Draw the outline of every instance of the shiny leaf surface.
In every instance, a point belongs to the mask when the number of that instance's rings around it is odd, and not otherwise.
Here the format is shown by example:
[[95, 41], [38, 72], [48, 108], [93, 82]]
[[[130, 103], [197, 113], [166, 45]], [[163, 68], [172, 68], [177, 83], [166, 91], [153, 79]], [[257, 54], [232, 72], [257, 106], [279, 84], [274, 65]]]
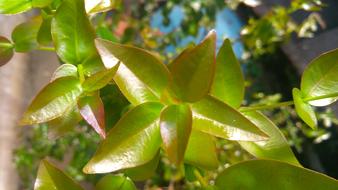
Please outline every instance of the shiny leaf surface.
[[24, 115], [20, 123], [22, 125], [29, 125], [39, 123], [46, 122], [61, 116], [68, 110], [74, 107], [78, 98], [82, 92], [81, 84], [80, 84], [79, 80], [73, 77], [64, 77], [56, 80], [52, 82], [42, 89], [29, 106]]
[[31, 0], [14, 0], [16, 1], [10, 0], [0, 0], [0, 14], [16, 14], [24, 12], [31, 9], [32, 8], [32, 4]]
[[303, 98], [302, 93], [299, 89], [295, 88], [294, 88], [292, 92], [293, 92], [293, 98], [296, 111], [299, 117], [308, 125], [312, 128], [315, 129], [317, 126], [317, 119], [314, 111], [312, 107], [307, 103], [303, 101]]
[[6, 38], [2, 36], [0, 36], [0, 66], [4, 65], [5, 64], [9, 61], [10, 61], [13, 56], [14, 52], [13, 50], [13, 46], [10, 41]]
[[135, 190], [137, 189], [134, 184], [128, 177], [120, 176], [115, 176], [110, 174], [105, 176], [96, 184], [96, 186], [95, 190]]
[[215, 97], [233, 107], [238, 108], [241, 104], [244, 98], [244, 77], [241, 71], [240, 65], [232, 49], [231, 43], [229, 39], [225, 39], [217, 55], [216, 62], [216, 66], [215, 77], [212, 85], [210, 94]]
[[51, 82], [59, 78], [66, 77], [73, 77], [77, 78], [78, 76], [78, 74], [77, 67], [71, 64], [61, 64], [63, 65], [59, 66], [53, 74], [51, 80]]
[[242, 113], [261, 130], [269, 136], [269, 138], [267, 141], [253, 142], [238, 141], [241, 146], [250, 153], [256, 157], [266, 159], [272, 159], [287, 162], [296, 165], [301, 166], [292, 151], [286, 139], [278, 128], [274, 123], [261, 113], [253, 111], [255, 112], [250, 112]]
[[105, 117], [104, 106], [102, 101], [98, 93], [96, 93], [92, 96], [85, 96], [78, 100], [79, 110], [82, 117], [89, 125], [93, 127], [93, 128], [103, 139], [106, 137], [105, 128]]
[[12, 33], [12, 40], [14, 44], [15, 51], [20, 52], [25, 52], [30, 51], [36, 49], [39, 45], [37, 41], [37, 37], [42, 21], [41, 17], [36, 17], [31, 20], [16, 26]]
[[85, 173], [105, 173], [138, 166], [146, 163], [153, 159], [153, 158], [157, 153], [161, 143], [160, 131], [158, 124], [159, 117], [162, 105], [158, 103], [144, 103], [134, 108], [125, 114], [120, 120], [109, 132], [105, 140], [100, 145], [96, 153], [83, 169]]
[[208, 96], [198, 102], [192, 104], [193, 118], [193, 128], [215, 136], [231, 140], [252, 141], [256, 141], [267, 140], [267, 135], [240, 113], [231, 107], [224, 103], [210, 96]]
[[117, 70], [119, 66], [119, 64], [118, 64], [113, 67], [113, 68], [106, 70], [101, 71], [93, 75], [86, 79], [82, 85], [84, 90], [88, 92], [92, 92], [100, 89], [107, 85], [108, 83], [112, 81]]
[[319, 173], [282, 162], [270, 160], [253, 160], [244, 162], [231, 166], [224, 171], [217, 177], [216, 181], [216, 185], [219, 189], [234, 190], [243, 189], [278, 190], [307, 190], [311, 189], [334, 190], [338, 189], [338, 182], [334, 179]]
[[96, 46], [106, 67], [110, 68], [116, 64], [118, 60], [130, 70], [134, 75], [136, 77], [154, 94], [159, 98], [161, 94], [166, 87], [168, 83], [169, 79], [169, 72], [166, 67], [156, 56], [149, 52], [139, 48], [131, 46], [118, 44], [108, 41], [100, 39], [96, 39]]
[[97, 13], [108, 11], [118, 6], [121, 2], [121, 0], [85, 0], [85, 5], [86, 11], [88, 14], [92, 14]]
[[216, 152], [216, 146], [213, 137], [207, 134], [200, 131], [194, 130], [192, 130], [187, 149], [185, 155], [184, 160], [185, 162], [198, 167], [209, 170], [216, 169], [219, 165]]
[[57, 190], [64, 190], [66, 186], [68, 190], [83, 190], [83, 189], [80, 185], [76, 183], [68, 176], [59, 169], [51, 164], [47, 161], [43, 159], [40, 164], [38, 172], [38, 175], [34, 185], [34, 190], [52, 190], [50, 189]]
[[203, 97], [208, 93], [214, 76], [215, 66], [215, 47], [216, 35], [215, 31], [211, 31], [205, 39], [197, 46], [181, 53], [173, 62], [168, 65], [169, 70], [171, 71], [173, 78], [173, 82], [172, 86], [173, 90], [179, 99], [188, 102], [194, 102], [199, 100]]
[[324, 106], [328, 105], [332, 103], [338, 99], [338, 49], [335, 49], [320, 56], [312, 61], [305, 70], [302, 76], [301, 83], [301, 90], [304, 95], [304, 99], [333, 94], [335, 94], [335, 96], [328, 98], [312, 101], [307, 102], [314, 106]]
[[168, 156], [169, 160], [176, 165], [180, 165], [184, 157], [184, 156], [190, 135], [192, 126], [192, 114], [189, 106], [182, 104], [180, 105], [172, 105], [165, 107], [161, 113], [160, 120], [160, 130], [165, 152]]

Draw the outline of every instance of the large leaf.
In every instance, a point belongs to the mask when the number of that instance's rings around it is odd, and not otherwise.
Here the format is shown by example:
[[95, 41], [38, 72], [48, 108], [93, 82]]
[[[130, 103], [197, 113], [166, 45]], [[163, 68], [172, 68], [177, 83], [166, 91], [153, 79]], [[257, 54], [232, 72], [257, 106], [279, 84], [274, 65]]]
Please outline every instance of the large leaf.
[[317, 119], [314, 111], [312, 107], [307, 103], [303, 101], [303, 98], [302, 93], [299, 89], [295, 88], [294, 88], [292, 92], [293, 92], [293, 98], [296, 111], [299, 117], [308, 125], [312, 128], [315, 129], [317, 125]]
[[191, 110], [189, 106], [184, 104], [179, 105], [172, 105], [168, 106], [161, 112], [160, 121], [160, 130], [165, 152], [166, 152], [170, 161], [176, 165], [180, 165], [184, 157], [184, 156], [190, 135], [192, 126], [192, 115]]
[[197, 46], [181, 53], [173, 62], [168, 65], [168, 67], [172, 74], [173, 78], [173, 83], [172, 88], [178, 98], [184, 101], [189, 102], [194, 102], [199, 100], [206, 95], [209, 91], [214, 76], [215, 66], [215, 47], [216, 35], [215, 31], [211, 31], [205, 39]]
[[105, 176], [96, 184], [95, 190], [135, 190], [137, 189], [134, 184], [128, 177], [120, 176], [115, 176], [110, 174]]
[[77, 78], [71, 77], [64, 77], [55, 80], [42, 89], [32, 102], [26, 111], [21, 121], [21, 125], [29, 125], [39, 123], [46, 122], [61, 116], [68, 110], [74, 107], [78, 98], [82, 92], [81, 84]]
[[57, 10], [54, 17], [51, 30], [53, 39], [56, 49], [57, 54], [60, 56], [61, 60], [67, 63], [74, 64], [83, 64], [86, 71], [88, 67], [94, 67], [85, 73], [89, 75], [96, 71], [103, 66], [98, 55], [94, 45], [95, 33], [86, 14], [83, 0], [64, 0], [61, 5]]
[[285, 138], [282, 133], [274, 123], [261, 113], [253, 111], [255, 112], [250, 112], [242, 113], [261, 130], [269, 136], [269, 138], [267, 141], [253, 142], [238, 141], [241, 146], [250, 153], [258, 158], [262, 158], [278, 160], [290, 163], [296, 165], [301, 166], [298, 161], [294, 155]]
[[40, 164], [36, 181], [35, 180], [34, 190], [52, 190], [50, 189], [57, 190], [64, 190], [66, 186], [68, 190], [83, 190], [83, 188], [78, 184], [73, 181], [70, 177], [65, 174], [59, 169], [51, 164], [47, 161], [43, 160]]
[[216, 185], [219, 189], [234, 190], [242, 189], [279, 190], [334, 190], [338, 189], [338, 182], [334, 179], [319, 173], [282, 162], [278, 161], [268, 160], [255, 160], [244, 162], [231, 166], [224, 171], [217, 177], [216, 181]]
[[33, 7], [37, 7], [41, 8], [46, 6], [50, 4], [53, 0], [0, 0], [0, 14], [16, 14], [24, 12], [29, 10], [33, 8]]
[[212, 85], [210, 94], [226, 103], [234, 108], [238, 108], [241, 104], [244, 98], [244, 78], [241, 69], [240, 65], [232, 49], [230, 40], [226, 39], [220, 49], [217, 55], [216, 62], [216, 68], [215, 77]]
[[41, 17], [36, 17], [31, 20], [16, 26], [12, 33], [12, 39], [14, 43], [14, 47], [17, 52], [25, 52], [36, 49], [39, 45], [37, 39], [38, 32], [40, 28], [42, 21]]
[[10, 41], [6, 38], [2, 36], [0, 36], [0, 66], [4, 65], [5, 64], [9, 61], [10, 61], [13, 56], [14, 52], [13, 50], [13, 46]]
[[330, 104], [338, 99], [338, 49], [334, 50], [326, 53], [313, 60], [308, 66], [305, 70], [302, 76], [301, 83], [301, 90], [303, 93], [305, 99], [310, 99], [314, 97], [323, 96], [333, 94], [334, 96], [332, 97], [314, 101], [309, 101], [310, 104], [316, 106], [325, 106]]
[[160, 133], [158, 123], [160, 112], [162, 108], [162, 105], [158, 103], [144, 103], [127, 112], [113, 128], [109, 132], [105, 140], [100, 145], [96, 153], [83, 169], [85, 173], [105, 173], [138, 166], [147, 163], [156, 155], [161, 143]]
[[101, 12], [110, 11], [108, 10], [118, 7], [121, 2], [121, 0], [85, 0], [85, 5], [86, 11], [88, 14], [92, 14]]
[[80, 113], [82, 117], [89, 125], [93, 127], [93, 128], [102, 138], [106, 138], [105, 127], [105, 117], [104, 106], [102, 101], [98, 93], [93, 94], [95, 95], [82, 97], [78, 102]]
[[104, 70], [94, 74], [84, 81], [82, 85], [84, 90], [88, 92], [92, 92], [100, 89], [107, 85], [110, 81], [111, 82], [119, 66], [119, 64], [118, 64], [114, 66], [114, 67], [107, 70]]
[[123, 94], [128, 100], [128, 101], [134, 105], [138, 105], [142, 103], [149, 102], [154, 102], [159, 101], [159, 98], [155, 96], [155, 94], [140, 80], [125, 66], [121, 64], [118, 69], [117, 73], [115, 75], [114, 80], [117, 85]]
[[61, 64], [63, 65], [59, 66], [53, 74], [51, 78], [51, 82], [59, 78], [66, 77], [71, 77], [69, 76], [77, 78], [78, 76], [78, 74], [77, 67], [73, 65], [69, 64]]
[[110, 67], [118, 62], [118, 60], [122, 62], [133, 74], [136, 77], [154, 94], [159, 98], [164, 90], [167, 86], [169, 79], [169, 72], [165, 66], [156, 56], [149, 52], [135, 47], [113, 43], [112, 42], [100, 39], [96, 39], [96, 46], [106, 67]]
[[192, 130], [187, 149], [184, 158], [185, 162], [201, 168], [209, 170], [216, 169], [219, 165], [216, 152], [216, 146], [213, 137], [205, 133], [196, 130]]
[[252, 141], [256, 141], [267, 140], [267, 135], [263, 132], [255, 125], [251, 122], [244, 116], [231, 107], [224, 103], [210, 96], [208, 96], [192, 105], [193, 117], [193, 128], [215, 136], [231, 140]]

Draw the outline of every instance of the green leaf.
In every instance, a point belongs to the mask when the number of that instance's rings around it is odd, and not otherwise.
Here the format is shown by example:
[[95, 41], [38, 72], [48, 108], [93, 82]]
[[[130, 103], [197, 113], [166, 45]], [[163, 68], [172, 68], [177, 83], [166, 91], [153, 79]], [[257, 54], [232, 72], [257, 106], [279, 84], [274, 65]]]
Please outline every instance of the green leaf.
[[43, 45], [47, 45], [51, 44], [52, 40], [51, 31], [51, 24], [53, 16], [49, 15], [42, 11], [41, 13], [43, 20], [37, 35], [37, 39], [38, 43]]
[[16, 26], [12, 33], [12, 40], [14, 44], [15, 51], [20, 52], [25, 52], [33, 50], [38, 48], [39, 45], [37, 41], [37, 37], [39, 29], [41, 25], [42, 21], [41, 17], [36, 17], [31, 20]]
[[167, 154], [170, 161], [178, 166], [180, 165], [184, 157], [184, 156], [190, 135], [191, 131], [192, 123], [192, 115], [190, 107], [187, 105], [183, 104], [181, 105], [170, 105], [164, 108], [165, 109], [161, 112], [160, 121], [160, 129], [162, 140], [166, 154]]
[[254, 142], [250, 142], [238, 141], [241, 146], [250, 153], [255, 156], [259, 158], [272, 159], [287, 162], [296, 165], [301, 166], [292, 151], [286, 139], [278, 128], [274, 123], [261, 113], [255, 111], [251, 112], [242, 113], [261, 130], [269, 136], [269, 139], [266, 141]]
[[127, 177], [114, 175], [109, 174], [100, 179], [100, 180], [96, 185], [96, 186], [95, 190], [135, 190], [137, 189], [132, 181]]
[[14, 54], [13, 47], [13, 46], [10, 41], [6, 38], [2, 36], [0, 36], [0, 66], [4, 65], [5, 64], [10, 61]]
[[302, 76], [301, 83], [301, 90], [304, 96], [303, 99], [310, 99], [314, 97], [329, 95], [333, 94], [333, 97], [312, 101], [307, 102], [314, 106], [325, 106], [335, 102], [338, 98], [338, 49], [335, 49], [320, 56], [312, 61], [307, 67], [304, 72]]
[[233, 190], [243, 189], [278, 190], [307, 190], [311, 189], [315, 190], [319, 189], [324, 190], [334, 190], [338, 189], [338, 182], [334, 179], [322, 174], [306, 169], [302, 168], [282, 162], [278, 161], [268, 160], [253, 160], [244, 162], [231, 166], [224, 171], [217, 177], [215, 185], [220, 189]]
[[32, 6], [31, 0], [14, 0], [16, 1], [10, 0], [0, 0], [0, 14], [16, 14], [24, 12], [29, 10], [33, 7]]
[[69, 64], [61, 64], [63, 65], [59, 66], [53, 74], [51, 80], [51, 82], [59, 78], [66, 77], [73, 77], [78, 78], [78, 74], [77, 67], [73, 65]]
[[[64, 0], [59, 8], [58, 8], [52, 21], [52, 28], [51, 26], [52, 37], [55, 44], [57, 54], [58, 54], [62, 61], [72, 64], [83, 64], [86, 70], [87, 65], [94, 68], [90, 69], [97, 71], [97, 67], [102, 69], [103, 66], [97, 53], [94, 42], [95, 37], [95, 33], [86, 14], [83, 0]], [[93, 72], [89, 71], [85, 74], [93, 74]]]
[[132, 46], [116, 44], [102, 39], [96, 39], [96, 46], [106, 67], [109, 68], [116, 64], [119, 61], [131, 71], [136, 78], [140, 81], [154, 94], [159, 98], [164, 90], [167, 86], [169, 79], [169, 72], [166, 67], [156, 56], [149, 52]]
[[96, 153], [83, 169], [84, 173], [105, 173], [138, 166], [142, 165], [153, 159], [159, 149], [161, 142], [160, 132], [158, 123], [160, 112], [163, 106], [158, 103], [150, 103], [145, 103], [138, 106], [126, 113], [114, 127], [108, 132], [106, 139], [102, 141]]
[[184, 101], [189, 102], [194, 102], [199, 100], [205, 96], [209, 92], [212, 81], [214, 76], [215, 66], [215, 47], [216, 35], [215, 31], [211, 31], [203, 41], [197, 46], [181, 53], [173, 62], [168, 65], [168, 67], [172, 74], [173, 80], [172, 89], [178, 98]]
[[117, 7], [118, 6], [120, 5], [121, 1], [122, 0], [85, 0], [85, 3], [86, 11], [88, 14], [92, 14], [96, 13], [105, 12]]
[[244, 98], [244, 78], [241, 69], [240, 65], [232, 49], [231, 43], [229, 39], [225, 39], [220, 49], [217, 56], [216, 61], [216, 66], [215, 77], [212, 85], [210, 94], [215, 97], [233, 107], [238, 108], [241, 104]]
[[41, 8], [45, 7], [49, 5], [54, 1], [52, 0], [32, 0], [32, 5], [33, 7], [37, 7]]
[[133, 168], [129, 168], [121, 171], [123, 173], [134, 181], [143, 181], [149, 179], [154, 175], [159, 163], [160, 158], [160, 154], [158, 153], [152, 160], [144, 164]]
[[191, 134], [185, 155], [184, 159], [186, 163], [205, 169], [210, 170], [216, 169], [219, 165], [216, 152], [216, 146], [213, 137], [205, 133], [195, 130], [191, 130]]
[[82, 117], [89, 125], [93, 127], [93, 128], [103, 139], [106, 137], [105, 128], [105, 117], [104, 106], [102, 101], [98, 93], [96, 93], [92, 96], [86, 96], [81, 98], [78, 102], [80, 113]]
[[34, 190], [52, 190], [50, 189], [57, 190], [64, 190], [66, 186], [68, 190], [83, 190], [83, 189], [80, 185], [76, 183], [68, 176], [59, 169], [51, 164], [47, 161], [43, 160], [40, 164], [38, 171], [38, 175], [36, 181], [35, 180]]
[[77, 99], [82, 92], [81, 84], [80, 84], [79, 80], [73, 77], [64, 77], [55, 80], [42, 89], [29, 106], [24, 115], [20, 123], [22, 125], [29, 125], [46, 122], [54, 119], [61, 116], [68, 110], [73, 108], [76, 103]]
[[193, 128], [215, 136], [231, 140], [252, 141], [256, 141], [267, 140], [267, 135], [263, 132], [255, 125], [243, 115], [231, 107], [224, 103], [210, 96], [208, 96], [198, 102], [192, 104], [193, 118]]
[[317, 126], [317, 119], [314, 111], [312, 107], [307, 103], [303, 101], [303, 98], [302, 93], [299, 89], [295, 88], [294, 88], [292, 92], [293, 92], [293, 98], [296, 111], [299, 117], [308, 125], [313, 129], [315, 129]]
[[61, 116], [57, 118], [52, 120], [47, 123], [48, 127], [48, 137], [50, 140], [54, 140], [70, 132], [75, 130], [75, 126], [82, 120], [82, 118], [76, 105], [71, 109], [70, 109], [67, 111]]
[[113, 68], [106, 70], [101, 71], [91, 76], [84, 81], [82, 85], [84, 90], [88, 92], [92, 92], [100, 89], [107, 85], [108, 83], [112, 81], [117, 70], [119, 66], [119, 64], [118, 64], [113, 67]]

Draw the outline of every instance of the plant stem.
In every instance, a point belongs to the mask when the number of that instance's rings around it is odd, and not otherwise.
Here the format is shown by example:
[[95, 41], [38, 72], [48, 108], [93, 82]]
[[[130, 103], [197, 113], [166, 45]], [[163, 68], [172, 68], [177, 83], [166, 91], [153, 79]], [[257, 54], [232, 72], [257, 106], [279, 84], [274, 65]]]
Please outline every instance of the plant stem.
[[81, 85], [85, 80], [83, 68], [82, 64], [79, 64], [78, 67], [78, 72]]
[[317, 100], [328, 98], [331, 98], [338, 97], [338, 92], [330, 94], [319, 96], [309, 98], [305, 98], [304, 100], [305, 102]]
[[8, 48], [12, 48], [13, 46], [13, 44], [9, 43], [0, 43], [0, 47]]
[[275, 104], [266, 105], [256, 106], [244, 107], [240, 108], [241, 113], [242, 112], [246, 112], [259, 110], [270, 109], [282, 107], [293, 105], [295, 103], [292, 101], [285, 101], [287, 102], [273, 103]]
[[55, 48], [54, 47], [41, 46], [37, 49], [39, 50], [46, 51], [55, 51]]
[[193, 172], [195, 176], [199, 181], [201, 183], [202, 187], [207, 187], [208, 185], [208, 184], [200, 173], [196, 168]]

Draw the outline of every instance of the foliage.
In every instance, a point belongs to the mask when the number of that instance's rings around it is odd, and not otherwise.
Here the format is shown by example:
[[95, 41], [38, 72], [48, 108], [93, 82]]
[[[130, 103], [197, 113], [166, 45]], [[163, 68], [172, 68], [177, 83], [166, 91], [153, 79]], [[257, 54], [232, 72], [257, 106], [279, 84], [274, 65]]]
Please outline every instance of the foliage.
[[[12, 51], [24, 52], [36, 49], [46, 49], [55, 51], [64, 64], [58, 68], [49, 84], [41, 90], [26, 110], [21, 121], [21, 125], [29, 125], [48, 122], [50, 131], [55, 138], [78, 129], [81, 118], [99, 134], [101, 138], [97, 150], [83, 168], [85, 174], [115, 173], [104, 176], [97, 184], [96, 189], [137, 189], [132, 181], [145, 180], [145, 176], [150, 178], [157, 168], [172, 173], [164, 185], [153, 178], [154, 186], [159, 185], [180, 188], [181, 184], [193, 183], [192, 188], [236, 188], [243, 185], [249, 188], [261, 187], [267, 189], [271, 188], [282, 189], [285, 185], [296, 190], [299, 186], [294, 175], [312, 183], [308, 186], [318, 186], [334, 189], [338, 187], [337, 181], [326, 176], [302, 168], [287, 143], [279, 128], [258, 110], [295, 104], [296, 110], [300, 118], [311, 127], [315, 128], [317, 124], [313, 106], [326, 106], [337, 101], [338, 79], [334, 73], [338, 72], [337, 49], [316, 58], [303, 73], [300, 89], [293, 89], [293, 101], [279, 103], [270, 105], [243, 107], [244, 95], [244, 76], [231, 48], [229, 40], [225, 40], [219, 52], [216, 55], [216, 32], [211, 30], [198, 45], [191, 45], [174, 59], [164, 61], [155, 53], [134, 46], [121, 44], [98, 38], [88, 15], [109, 10], [114, 7], [115, 3], [102, 0], [97, 2], [96, 6], [88, 9], [87, 1], [80, 0], [46, 1], [29, 1], [19, 4], [5, 1], [0, 4], [0, 12], [7, 14], [20, 13], [39, 6], [48, 15], [45, 20], [35, 23], [35, 19], [17, 27], [13, 32], [12, 42], [1, 37], [1, 60], [9, 60]], [[227, 168], [217, 176], [209, 176], [210, 172], [220, 167], [216, 137], [236, 142], [258, 160], [240, 163]], [[40, 165], [34, 189], [61, 189], [65, 186], [70, 189], [81, 189], [83, 188], [50, 162], [43, 160]], [[111, 101], [121, 101], [116, 121], [111, 121], [110, 110], [105, 107]], [[113, 85], [121, 96], [115, 96], [115, 100], [105, 100], [105, 89]], [[51, 34], [52, 46], [44, 47], [38, 37], [43, 31]], [[106, 122], [113, 125], [106, 135]], [[267, 165], [275, 170], [261, 169]], [[271, 178], [268, 182], [261, 176], [267, 176]], [[49, 29], [45, 29], [43, 22], [47, 22]], [[22, 36], [14, 33], [23, 33], [23, 39], [16, 39]], [[127, 109], [126, 99], [131, 104]], [[157, 167], [164, 163], [167, 167]], [[286, 183], [289, 179], [293, 179], [290, 183]], [[216, 179], [216, 184], [210, 183]]]

